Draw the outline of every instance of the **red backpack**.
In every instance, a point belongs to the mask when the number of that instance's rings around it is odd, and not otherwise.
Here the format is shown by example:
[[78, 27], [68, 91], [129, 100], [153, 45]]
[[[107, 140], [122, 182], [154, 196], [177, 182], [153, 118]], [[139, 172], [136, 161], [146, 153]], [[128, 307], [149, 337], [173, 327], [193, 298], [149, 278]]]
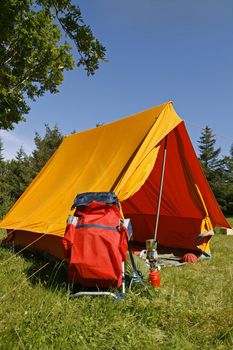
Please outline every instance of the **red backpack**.
[[127, 239], [127, 231], [120, 223], [121, 216], [117, 197], [111, 191], [106, 193], [87, 193], [77, 196], [73, 207], [76, 207], [75, 217], [78, 219], [73, 219], [73, 223], [68, 223], [63, 243], [66, 255], [70, 258], [68, 272], [68, 280], [72, 283], [77, 283], [89, 287], [100, 287], [104, 288], [115, 287], [120, 287], [122, 282], [122, 261], [126, 261], [126, 253], [128, 248]]

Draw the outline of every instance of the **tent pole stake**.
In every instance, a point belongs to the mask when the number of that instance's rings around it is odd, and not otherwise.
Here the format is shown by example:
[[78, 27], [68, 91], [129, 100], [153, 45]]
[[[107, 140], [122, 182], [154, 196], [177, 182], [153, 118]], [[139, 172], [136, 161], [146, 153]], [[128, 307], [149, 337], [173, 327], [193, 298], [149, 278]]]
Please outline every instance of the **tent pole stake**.
[[160, 183], [159, 194], [158, 203], [157, 212], [155, 228], [154, 238], [155, 242], [157, 239], [158, 227], [160, 212], [161, 203], [163, 187], [164, 178], [165, 170], [166, 161], [167, 149], [167, 142], [168, 136], [167, 134], [165, 138], [164, 149], [163, 160], [162, 167]]

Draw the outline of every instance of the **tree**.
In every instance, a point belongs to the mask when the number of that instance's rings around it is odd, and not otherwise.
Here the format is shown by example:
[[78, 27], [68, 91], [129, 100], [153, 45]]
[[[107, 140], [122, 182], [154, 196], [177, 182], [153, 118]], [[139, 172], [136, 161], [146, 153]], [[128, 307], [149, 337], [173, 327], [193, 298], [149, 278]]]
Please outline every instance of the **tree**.
[[202, 133], [198, 142], [199, 144], [200, 157], [199, 158], [205, 175], [221, 208], [225, 214], [228, 212], [228, 202], [227, 197], [230, 192], [230, 188], [228, 182], [228, 178], [226, 172], [226, 156], [219, 160], [219, 155], [222, 149], [218, 148], [215, 148], [216, 139], [213, 133], [212, 129], [207, 126], [202, 130]]
[[23, 147], [20, 147], [15, 158], [9, 161], [4, 161], [2, 153], [3, 146], [0, 139], [0, 213], [0, 218], [6, 213], [13, 204], [21, 195], [55, 151], [62, 140], [62, 136], [57, 126], [51, 128], [47, 125], [45, 125], [45, 136], [43, 137], [36, 132], [34, 140], [36, 148], [29, 157], [24, 151]]
[[4, 149], [2, 141], [0, 137], [0, 219], [3, 217], [10, 207], [12, 203], [8, 192], [7, 177], [7, 163], [4, 159], [3, 153], [3, 149]]
[[[72, 0], [5, 0], [0, 2], [0, 129], [13, 129], [15, 123], [25, 120], [24, 115], [28, 113], [30, 109], [27, 102], [27, 98], [33, 100], [42, 95], [47, 91], [54, 93], [58, 92], [58, 86], [62, 83], [64, 70], [74, 69], [75, 65], [74, 56], [77, 56], [77, 66], [83, 66], [88, 75], [93, 75], [99, 66], [99, 62], [104, 60], [105, 54], [105, 49], [102, 45], [94, 36], [89, 26], [85, 24], [82, 18], [81, 11], [77, 5], [72, 4]], [[76, 49], [78, 55], [73, 55], [71, 42]]]
[[3, 171], [1, 171], [0, 180], [0, 219], [5, 215], [13, 203], [13, 201], [12, 201], [8, 191], [9, 189], [9, 188], [6, 181], [7, 181], [7, 176], [5, 172], [6, 170], [6, 164], [4, 164], [4, 168], [3, 168], [0, 169], [2, 170], [4, 169], [4, 173]]
[[28, 155], [24, 151], [22, 145], [16, 154], [16, 158], [12, 160], [7, 162], [5, 176], [5, 185], [6, 191], [12, 202], [13, 203], [19, 198], [31, 181], [30, 163], [30, 159]]
[[233, 144], [231, 147], [230, 152], [230, 156], [226, 156], [220, 159], [219, 160], [220, 148], [214, 148], [216, 141], [215, 136], [212, 131], [212, 129], [207, 126], [203, 129], [201, 136], [199, 140], [200, 160], [203, 170], [209, 183], [220, 206], [225, 215], [233, 215]]
[[3, 154], [3, 143], [0, 137], [0, 219], [1, 219], [8, 209], [9, 205], [8, 204], [8, 197], [6, 193], [5, 186], [5, 162]]
[[50, 158], [56, 150], [60, 144], [63, 138], [62, 134], [59, 130], [58, 126], [53, 126], [55, 127], [51, 128], [46, 124], [45, 125], [45, 135], [44, 137], [40, 136], [38, 132], [35, 133], [35, 137], [34, 140], [36, 148], [32, 153], [31, 160], [31, 175], [33, 179]]
[[215, 136], [212, 131], [212, 129], [207, 126], [203, 128], [202, 133], [198, 142], [199, 143], [200, 159], [200, 160], [205, 172], [208, 172], [208, 170], [215, 170], [220, 165], [218, 157], [221, 151], [221, 148], [219, 148], [215, 149], [214, 146], [216, 142]]
[[1, 174], [1, 168], [4, 162], [4, 158], [3, 151], [4, 150], [3, 143], [1, 137], [0, 138], [0, 176]]
[[224, 157], [225, 163], [225, 183], [224, 194], [226, 202], [226, 209], [225, 213], [229, 215], [232, 215], [233, 213], [233, 145], [232, 143], [230, 150], [230, 155]]
[[225, 160], [227, 172], [229, 176], [229, 181], [231, 181], [233, 185], [233, 145], [232, 143], [230, 150], [230, 156], [225, 157]]

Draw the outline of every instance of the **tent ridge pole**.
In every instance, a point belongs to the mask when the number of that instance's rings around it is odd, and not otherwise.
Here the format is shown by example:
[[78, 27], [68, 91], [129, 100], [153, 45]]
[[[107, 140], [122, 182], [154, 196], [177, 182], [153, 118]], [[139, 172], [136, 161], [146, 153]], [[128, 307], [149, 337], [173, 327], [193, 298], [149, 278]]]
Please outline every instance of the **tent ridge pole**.
[[163, 187], [164, 178], [165, 170], [166, 161], [167, 149], [167, 144], [168, 136], [167, 134], [165, 138], [164, 149], [163, 160], [162, 167], [160, 183], [159, 194], [158, 200], [157, 213], [155, 226], [154, 239], [156, 242], [157, 238], [158, 228], [160, 212], [161, 203]]

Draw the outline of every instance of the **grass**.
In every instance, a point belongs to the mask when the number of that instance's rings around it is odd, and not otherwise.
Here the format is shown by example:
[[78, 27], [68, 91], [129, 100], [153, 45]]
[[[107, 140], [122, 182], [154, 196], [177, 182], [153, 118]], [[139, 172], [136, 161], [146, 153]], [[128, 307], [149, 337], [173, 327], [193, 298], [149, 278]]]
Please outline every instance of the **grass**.
[[161, 288], [152, 290], [152, 297], [144, 290], [138, 286], [134, 291], [127, 293], [126, 300], [115, 303], [112, 299], [104, 298], [87, 298], [68, 300], [67, 289], [64, 270], [60, 263], [50, 263], [45, 266], [46, 262], [29, 255], [14, 256], [11, 251], [0, 248], [0, 349], [71, 349], [126, 350], [175, 349], [179, 350], [204, 349], [233, 349], [233, 237], [217, 235], [212, 238], [212, 248], [213, 258], [177, 268], [166, 268], [161, 271]]
[[233, 218], [230, 217], [226, 219], [228, 220], [228, 221], [231, 226], [233, 227]]

